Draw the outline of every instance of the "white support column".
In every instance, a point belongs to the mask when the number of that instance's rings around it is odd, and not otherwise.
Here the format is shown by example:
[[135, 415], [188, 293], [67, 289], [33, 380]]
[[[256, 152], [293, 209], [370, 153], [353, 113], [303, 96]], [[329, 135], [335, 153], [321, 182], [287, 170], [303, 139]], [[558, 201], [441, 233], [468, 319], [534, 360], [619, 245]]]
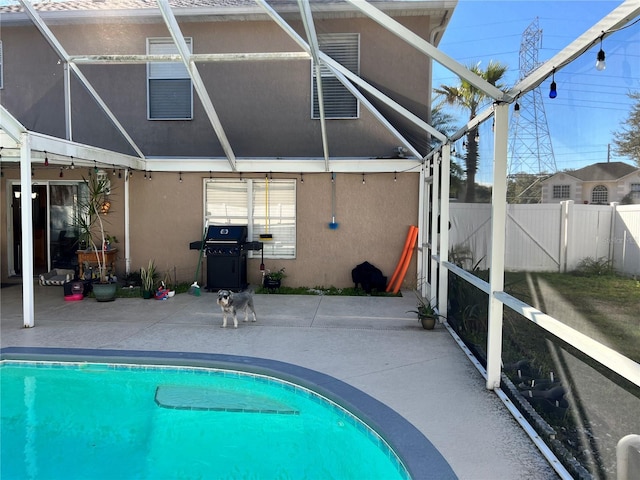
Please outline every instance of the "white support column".
[[428, 256], [426, 252], [428, 239], [426, 235], [427, 215], [428, 210], [427, 206], [429, 187], [427, 186], [424, 166], [420, 169], [419, 182], [418, 219], [417, 257], [417, 262], [416, 283], [417, 287], [420, 291], [424, 290], [425, 281], [428, 270]]
[[490, 275], [489, 279], [490, 289], [488, 316], [487, 373], [486, 387], [492, 390], [500, 387], [503, 316], [503, 303], [495, 297], [494, 292], [503, 292], [504, 284], [504, 266], [506, 231], [507, 165], [508, 125], [508, 113], [509, 103], [494, 104], [495, 131], [494, 136], [494, 159], [492, 203], [492, 214], [491, 221], [492, 225]]
[[23, 298], [23, 319], [25, 328], [29, 328], [34, 326], [34, 287], [33, 276], [34, 272], [33, 257], [32, 195], [31, 164], [31, 141], [28, 133], [21, 133], [21, 153], [20, 168], [21, 190], [21, 230], [22, 266]]
[[450, 144], [446, 143], [441, 150], [442, 154], [441, 170], [440, 171], [441, 191], [440, 214], [438, 227], [439, 231], [439, 253], [440, 259], [438, 301], [438, 310], [440, 315], [446, 315], [447, 311], [448, 295], [448, 270], [442, 266], [442, 262], [448, 261], [449, 235], [449, 203], [450, 181]]
[[[430, 236], [431, 252], [432, 255], [439, 255], [439, 238], [437, 233], [438, 217], [440, 209], [440, 187], [439, 183], [440, 159], [441, 152], [433, 156], [433, 163], [431, 189], [432, 187], [431, 204], [430, 230], [431, 234]], [[439, 262], [430, 257], [431, 263], [430, 283], [429, 302], [436, 295], [438, 278]]]
[[560, 202], [561, 210], [561, 226], [560, 230], [561, 232], [560, 239], [559, 272], [567, 272], [568, 246], [569, 238], [571, 229], [571, 225], [574, 201], [571, 200]]
[[130, 242], [130, 195], [129, 180], [130, 172], [128, 168], [125, 172], [124, 191], [124, 203], [125, 207], [124, 216], [124, 223], [125, 234], [124, 238], [125, 256], [125, 271], [126, 275], [129, 275], [131, 271]]

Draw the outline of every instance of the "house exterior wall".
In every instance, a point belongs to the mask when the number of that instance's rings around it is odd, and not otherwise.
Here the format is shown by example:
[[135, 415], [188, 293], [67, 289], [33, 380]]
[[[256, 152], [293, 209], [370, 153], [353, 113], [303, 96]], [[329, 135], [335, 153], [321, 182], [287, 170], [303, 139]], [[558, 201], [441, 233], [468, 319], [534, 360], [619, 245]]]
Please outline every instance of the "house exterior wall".
[[[197, 66], [237, 157], [319, 157], [323, 156], [320, 121], [311, 119], [311, 60], [274, 61], [209, 62]], [[185, 121], [147, 121], [146, 64], [123, 65], [80, 65], [80, 69], [140, 148], [148, 157], [221, 157], [224, 153], [194, 89], [193, 119]], [[2, 35], [4, 49], [5, 81], [1, 96], [2, 104], [30, 130], [65, 138], [63, 81], [64, 70], [55, 53], [34, 26], [7, 27], [3, 26]], [[375, 85], [383, 85], [391, 95], [410, 100], [414, 114], [427, 119], [429, 99], [429, 62], [421, 53], [373, 22], [362, 19], [336, 19], [318, 22], [317, 33], [356, 32], [360, 34], [360, 75]], [[267, 21], [241, 22], [180, 22], [183, 35], [193, 38], [193, 53], [223, 53], [301, 51], [299, 47], [275, 23]], [[163, 23], [121, 24], [95, 24], [51, 25], [51, 30], [70, 55], [89, 54], [146, 54], [146, 39], [152, 37], [169, 37], [166, 27]], [[399, 143], [362, 105], [359, 119], [327, 121], [327, 134], [330, 139], [330, 155], [336, 157], [388, 157]], [[72, 80], [72, 96], [73, 140], [129, 154], [135, 154], [78, 80]], [[399, 17], [401, 21], [418, 34], [429, 36], [430, 17]], [[303, 28], [297, 24], [298, 31], [304, 36]]]
[[[360, 174], [336, 174], [336, 221], [340, 224], [336, 230], [329, 229], [328, 224], [331, 220], [331, 174], [304, 174], [304, 183], [297, 184], [297, 256], [295, 260], [264, 259], [266, 268], [276, 271], [284, 266], [287, 276], [284, 284], [288, 286], [325, 286], [352, 287], [351, 270], [358, 264], [368, 261], [381, 269], [384, 275], [391, 276], [401, 253], [409, 226], [417, 224], [419, 175], [415, 173], [368, 174], [364, 185]], [[182, 173], [182, 183], [176, 173], [154, 173], [150, 182], [141, 172], [135, 172], [129, 182], [131, 271], [137, 271], [153, 259], [160, 274], [168, 273], [179, 281], [193, 282], [199, 251], [189, 249], [190, 243], [201, 239], [204, 214], [204, 181], [209, 176], [199, 173]], [[112, 184], [111, 209], [106, 219], [106, 232], [119, 238], [116, 273], [122, 278], [126, 270], [124, 213], [125, 207], [125, 180], [110, 176]], [[11, 200], [7, 197], [11, 180], [19, 180], [19, 169], [5, 170], [0, 189], [0, 212], [5, 220]], [[3, 281], [8, 281], [7, 222], [3, 220], [0, 248]], [[256, 251], [256, 257], [248, 260], [248, 281], [253, 285], [261, 284], [260, 255]], [[39, 183], [59, 181], [58, 167], [36, 169], [34, 180]], [[64, 171], [64, 180], [80, 180], [89, 173], [86, 168]], [[403, 285], [407, 288], [415, 287], [416, 267], [414, 258]], [[296, 178], [296, 175], [276, 174], [273, 178]], [[206, 279], [206, 259], [200, 277]]]
[[[307, 174], [297, 189], [297, 259], [285, 261], [264, 261], [269, 269], [286, 268], [286, 286], [351, 286], [351, 269], [366, 259], [391, 277], [409, 226], [418, 222], [419, 173], [370, 173], [364, 186], [360, 174], [337, 174], [337, 231], [327, 228], [331, 217], [331, 173]], [[306, 158], [323, 156], [320, 121], [311, 119], [311, 64], [309, 60], [286, 61], [198, 63], [198, 67], [236, 157]], [[200, 239], [203, 222], [203, 181], [211, 173], [182, 173], [183, 183], [179, 183], [177, 173], [153, 172], [153, 181], [144, 180], [142, 172], [135, 172], [129, 183], [131, 272], [154, 260], [160, 272], [176, 273], [179, 281], [192, 281], [199, 253], [189, 249], [189, 243]], [[125, 64], [121, 65], [79, 65], [81, 71], [147, 157], [187, 158], [225, 156], [195, 90], [192, 121], [147, 121], [146, 65]], [[30, 130], [65, 139], [64, 65], [35, 27], [2, 25], [4, 80], [0, 103]], [[383, 85], [387, 95], [401, 100], [412, 112], [424, 119], [428, 117], [430, 93], [430, 60], [373, 21], [360, 18], [318, 20], [317, 33], [360, 33], [360, 75], [373, 85]], [[48, 25], [69, 54], [146, 54], [146, 38], [170, 36], [163, 22], [100, 22]], [[270, 21], [218, 22], [180, 22], [183, 34], [193, 39], [193, 53], [265, 52], [300, 51], [299, 47], [276, 25]], [[331, 158], [388, 158], [400, 143], [361, 105], [359, 119], [326, 121]], [[73, 74], [71, 84], [73, 141], [128, 154], [136, 154]], [[108, 232], [120, 240], [116, 271], [121, 276], [125, 271], [124, 178], [114, 177]], [[5, 201], [11, 180], [19, 180], [18, 168], [3, 168], [0, 196], [3, 200], [0, 245], [2, 280], [7, 280], [9, 220]], [[427, 16], [398, 17], [398, 20], [423, 38], [429, 38], [432, 20]], [[35, 165], [35, 181], [58, 181], [59, 168]], [[252, 284], [260, 283], [259, 257], [249, 259], [248, 276]], [[81, 180], [87, 168], [64, 171], [64, 179]], [[406, 277], [405, 286], [415, 286], [415, 257]], [[292, 25], [304, 38], [304, 29], [299, 22]], [[213, 171], [214, 178], [226, 174]]]
[[[582, 181], [570, 175], [559, 173], [544, 181], [542, 185], [542, 203], [558, 203], [564, 200], [572, 200], [577, 203], [588, 204], [592, 204], [592, 195], [593, 189], [597, 186], [602, 185], [606, 187], [608, 191], [608, 199], [607, 203], [617, 202], [621, 202], [625, 196], [630, 193], [632, 184], [640, 183], [640, 170], [615, 181]], [[564, 199], [556, 199], [552, 198], [553, 192], [553, 187], [558, 185], [570, 185], [570, 198]]]

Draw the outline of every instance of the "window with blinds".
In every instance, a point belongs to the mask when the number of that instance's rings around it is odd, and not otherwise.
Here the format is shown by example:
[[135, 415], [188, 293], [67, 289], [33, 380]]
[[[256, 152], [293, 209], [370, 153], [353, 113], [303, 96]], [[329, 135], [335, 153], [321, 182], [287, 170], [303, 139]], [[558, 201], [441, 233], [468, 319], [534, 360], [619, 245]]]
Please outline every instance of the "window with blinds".
[[210, 225], [248, 225], [248, 240], [253, 241], [260, 241], [260, 235], [267, 233], [272, 234], [273, 240], [264, 241], [263, 252], [264, 258], [291, 259], [296, 258], [296, 181], [291, 179], [280, 179], [276, 180], [256, 179], [239, 180], [229, 179], [206, 179], [205, 184], [205, 217]]
[[[148, 120], [191, 120], [193, 115], [192, 83], [186, 68], [182, 62], [170, 62], [164, 63], [148, 62], [147, 69]], [[171, 38], [148, 38], [147, 43], [147, 51], [148, 55], [179, 54], [178, 49]], [[184, 38], [191, 53], [192, 51], [192, 38]]]
[[[333, 74], [326, 66], [321, 65], [322, 90], [324, 103], [325, 118], [358, 118], [358, 101], [348, 90]], [[318, 41], [320, 50], [354, 73], [359, 75], [359, 33], [343, 33], [341, 34], [326, 34], [318, 35]], [[312, 118], [320, 118], [316, 72], [314, 65], [312, 65], [312, 84], [313, 89], [312, 102]]]

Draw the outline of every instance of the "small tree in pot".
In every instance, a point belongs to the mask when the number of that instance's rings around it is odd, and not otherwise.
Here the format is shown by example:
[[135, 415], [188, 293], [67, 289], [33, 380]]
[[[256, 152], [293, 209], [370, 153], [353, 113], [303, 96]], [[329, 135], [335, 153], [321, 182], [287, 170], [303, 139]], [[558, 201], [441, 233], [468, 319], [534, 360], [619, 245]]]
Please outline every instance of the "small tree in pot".
[[[84, 180], [87, 190], [86, 198], [79, 203], [77, 222], [79, 229], [79, 239], [88, 249], [95, 253], [99, 284], [109, 284], [105, 253], [108, 248], [107, 238], [112, 238], [105, 232], [105, 222], [103, 218], [108, 212], [111, 204], [108, 198], [110, 191], [110, 182], [107, 175], [95, 174]], [[116, 285], [114, 284], [108, 290], [113, 293], [111, 297], [99, 298], [94, 287], [94, 293], [99, 301], [114, 300]]]

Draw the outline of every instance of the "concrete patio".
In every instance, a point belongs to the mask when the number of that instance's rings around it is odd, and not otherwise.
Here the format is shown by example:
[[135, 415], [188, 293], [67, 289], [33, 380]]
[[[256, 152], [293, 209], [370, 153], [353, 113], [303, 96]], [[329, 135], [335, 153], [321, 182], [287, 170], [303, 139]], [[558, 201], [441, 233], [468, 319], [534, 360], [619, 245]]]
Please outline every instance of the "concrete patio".
[[1, 288], [1, 347], [48, 347], [212, 353], [255, 357], [298, 365], [336, 378], [383, 402], [410, 422], [429, 439], [446, 459], [460, 479], [555, 479], [557, 475], [495, 394], [485, 389], [484, 380], [444, 327], [438, 324], [433, 332], [422, 330], [414, 315], [405, 311], [416, 308], [413, 292], [404, 292], [403, 298], [316, 296], [255, 295], [258, 323], [240, 323], [239, 328], [220, 329], [222, 316], [213, 294], [203, 290], [200, 297], [181, 294], [165, 301], [119, 298], [114, 302], [100, 303], [88, 298], [78, 302], [64, 302], [62, 287], [35, 287], [35, 328], [23, 329], [21, 285]]

